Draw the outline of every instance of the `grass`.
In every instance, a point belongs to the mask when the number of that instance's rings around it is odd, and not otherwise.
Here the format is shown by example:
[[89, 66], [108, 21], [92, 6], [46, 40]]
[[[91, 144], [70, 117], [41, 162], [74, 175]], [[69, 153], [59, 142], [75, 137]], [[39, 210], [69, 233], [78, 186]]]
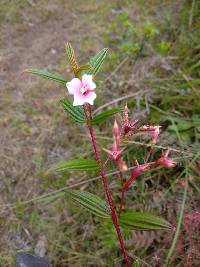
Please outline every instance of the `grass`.
[[[127, 101], [132, 116], [144, 116], [147, 121], [162, 125], [162, 132], [156, 153], [160, 153], [162, 147], [172, 146], [171, 156], [182, 158], [174, 170], [164, 170], [153, 172], [142, 178], [127, 192], [126, 205], [131, 209], [152, 211], [163, 216], [176, 226], [179, 217], [178, 235], [173, 240], [173, 233], [159, 232], [133, 232], [125, 233], [127, 244], [133, 258], [137, 258], [142, 266], [156, 266], [153, 257], [157, 253], [161, 259], [161, 267], [168, 255], [169, 266], [185, 266], [187, 253], [194, 256], [190, 266], [197, 266], [200, 260], [198, 254], [192, 255], [192, 250], [199, 251], [200, 244], [192, 236], [193, 248], [188, 245], [189, 234], [185, 231], [184, 214], [198, 209], [200, 184], [198, 159], [193, 160], [183, 158], [187, 156], [194, 158], [200, 148], [199, 91], [199, 49], [200, 31], [198, 25], [198, 17], [200, 6], [198, 1], [133, 1], [103, 1], [99, 3], [91, 1], [72, 3], [65, 3], [59, 1], [43, 1], [38, 5], [34, 5], [34, 1], [10, 1], [9, 4], [1, 3], [0, 20], [3, 26], [3, 33], [13, 28], [20, 41], [20, 31], [24, 29], [26, 35], [26, 27], [25, 18], [30, 18], [31, 23], [36, 25], [41, 34], [48, 33], [50, 25], [55, 28], [59, 20], [63, 28], [67, 27], [69, 35], [59, 39], [59, 46], [63, 45], [63, 51], [58, 49], [56, 58], [51, 57], [46, 43], [40, 44], [46, 48], [42, 54], [34, 54], [27, 59], [25, 54], [29, 52], [26, 40], [17, 45], [23, 48], [22, 61], [27, 61], [63, 74], [66, 70], [66, 61], [63, 57], [64, 53], [64, 43], [69, 37], [75, 45], [76, 51], [83, 61], [104, 46], [109, 48], [111, 52], [103, 71], [99, 76], [99, 96], [96, 102], [98, 106], [130, 94], [134, 94], [139, 90], [147, 92], [143, 95], [128, 98], [117, 102], [122, 108]], [[13, 258], [16, 252], [22, 250], [33, 251], [41, 241], [43, 251], [53, 266], [113, 266], [113, 260], [120, 262], [120, 256], [112, 230], [98, 219], [70, 203], [64, 193], [66, 189], [73, 186], [104, 196], [97, 172], [92, 174], [71, 171], [60, 175], [45, 175], [47, 169], [54, 163], [81, 155], [87, 158], [93, 158], [87, 134], [82, 127], [72, 125], [59, 104], [59, 100], [64, 94], [63, 88], [45, 80], [34, 77], [24, 76], [17, 80], [13, 79], [13, 72], [5, 63], [7, 82], [1, 94], [1, 116], [0, 120], [1, 130], [1, 194], [0, 200], [1, 212], [0, 231], [1, 235], [0, 246], [0, 266], [13, 266]], [[141, 160], [146, 148], [141, 140], [133, 140], [141, 144], [129, 144], [125, 156], [130, 163], [138, 156]], [[112, 121], [108, 120], [97, 131], [99, 145], [104, 146], [111, 141], [104, 138], [111, 137]], [[189, 189], [182, 216], [179, 215], [184, 188], [178, 181], [182, 180], [185, 168], [188, 168]], [[12, 55], [15, 48], [13, 44], [7, 56], [3, 56], [3, 62], [16, 63]], [[117, 189], [117, 184], [113, 183], [113, 194], [118, 202], [120, 195]], [[116, 180], [114, 175], [109, 177], [110, 182]], [[68, 24], [67, 17], [75, 24]], [[108, 79], [106, 74], [107, 70], [111, 74]], [[41, 25], [48, 26], [45, 30]], [[47, 65], [53, 62], [53, 67]], [[15, 74], [22, 70], [18, 68]], [[66, 77], [71, 77], [68, 71]], [[177, 151], [184, 151], [183, 155]], [[197, 230], [196, 237], [200, 236]], [[113, 168], [111, 164], [109, 173]]]

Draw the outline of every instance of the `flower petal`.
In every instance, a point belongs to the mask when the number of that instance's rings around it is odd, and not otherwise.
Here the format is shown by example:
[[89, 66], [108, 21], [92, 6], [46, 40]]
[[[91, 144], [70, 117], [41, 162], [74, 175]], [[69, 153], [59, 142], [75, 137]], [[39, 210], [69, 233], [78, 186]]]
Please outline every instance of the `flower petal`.
[[82, 92], [75, 92], [74, 97], [74, 99], [73, 106], [76, 106], [83, 105], [86, 101], [87, 103], [86, 98], [85, 96], [80, 93]]
[[82, 77], [82, 83], [88, 85], [88, 87], [91, 89], [89, 90], [94, 90], [96, 88], [96, 84], [94, 83], [92, 79], [92, 75], [84, 74]]
[[96, 97], [96, 93], [95, 93], [91, 91], [84, 95], [79, 91], [77, 91], [76, 93], [75, 91], [74, 98], [73, 106], [82, 105], [85, 103], [90, 103], [88, 104], [93, 105], [93, 103]]
[[86, 97], [85, 101], [86, 100], [85, 102], [89, 103], [91, 105], [95, 104], [94, 103], [95, 98], [96, 100], [96, 93], [92, 91], [91, 91], [87, 93]]
[[74, 92], [80, 91], [81, 85], [81, 80], [80, 80], [77, 78], [73, 78], [71, 81], [66, 84], [66, 86], [68, 90], [69, 94], [73, 95], [74, 94], [76, 93]]
[[91, 82], [92, 82], [92, 75], [84, 74], [82, 77], [82, 82], [87, 84]]

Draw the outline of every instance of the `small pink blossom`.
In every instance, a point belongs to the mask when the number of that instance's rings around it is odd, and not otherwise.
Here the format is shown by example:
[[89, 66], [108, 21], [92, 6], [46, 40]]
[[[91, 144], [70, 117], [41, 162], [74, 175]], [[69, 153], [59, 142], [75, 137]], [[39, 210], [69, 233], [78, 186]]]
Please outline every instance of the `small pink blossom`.
[[120, 132], [119, 127], [116, 120], [115, 121], [113, 127], [113, 134], [115, 139], [117, 143], [118, 145], [120, 141]]
[[126, 163], [120, 158], [121, 154], [124, 150], [125, 148], [120, 149], [120, 131], [117, 123], [116, 120], [113, 126], [113, 140], [114, 138], [113, 144], [111, 149], [102, 148], [110, 156], [111, 156], [118, 166], [120, 170], [124, 171], [128, 169], [128, 167]]
[[154, 132], [153, 130], [151, 135], [152, 139], [152, 143], [155, 144], [157, 143], [157, 141], [160, 131], [160, 127], [162, 126], [153, 126], [154, 128]]
[[92, 75], [89, 75], [85, 74], [82, 76], [82, 80], [78, 79], [79, 78], [74, 78], [69, 82], [66, 84], [69, 94], [73, 95], [74, 97], [74, 98], [73, 106], [84, 105], [82, 104], [88, 103], [91, 105], [93, 105], [94, 101], [96, 98], [96, 94], [94, 91], [95, 87], [96, 89], [96, 85], [92, 80]]
[[125, 162], [121, 159], [119, 158], [117, 162], [118, 166], [120, 170], [124, 171], [128, 170], [128, 165], [125, 163], [127, 162]]
[[129, 121], [128, 115], [129, 111], [126, 103], [123, 114], [123, 125], [124, 135], [125, 135], [132, 130], [133, 130], [135, 125], [138, 121], [139, 120], [135, 120], [131, 122], [132, 121]]
[[111, 150], [104, 148], [102, 149], [107, 153], [116, 161], [118, 161], [122, 152], [124, 149], [125, 148], [121, 149], [120, 148], [120, 133], [118, 125], [116, 121], [115, 122], [113, 126], [113, 136], [114, 140], [113, 143], [112, 148]]
[[125, 135], [132, 130], [133, 130], [138, 121], [139, 120], [135, 120], [131, 122], [129, 121], [125, 121], [124, 124], [124, 133]]
[[123, 152], [125, 148], [120, 149], [117, 145], [115, 140], [114, 142], [111, 150], [104, 148], [102, 149], [107, 153], [108, 153], [109, 157], [110, 155], [116, 163], [120, 170], [125, 171], [129, 168], [128, 167], [126, 163], [119, 157], [121, 157], [121, 153]]
[[135, 161], [136, 167], [135, 167], [138, 171], [139, 174], [145, 171], [149, 168], [150, 164], [151, 163], [147, 163], [140, 165], [136, 159]]
[[177, 162], [168, 158], [169, 150], [165, 151], [167, 152], [162, 152], [162, 154], [161, 158], [156, 161], [156, 165], [158, 166], [162, 166], [166, 168], [170, 168], [174, 167], [177, 163]]
[[145, 125], [141, 127], [140, 127], [138, 131], [143, 131], [152, 133], [151, 134], [151, 139], [153, 144], [156, 144], [157, 142], [158, 137], [160, 133], [160, 130], [161, 126], [155, 126]]
[[124, 191], [128, 189], [135, 180], [140, 174], [144, 172], [148, 169], [149, 169], [151, 165], [150, 163], [146, 163], [141, 165], [140, 166], [138, 162], [136, 159], [135, 164], [136, 166], [134, 167], [130, 177], [128, 181], [123, 185], [123, 189]]
[[120, 157], [121, 154], [125, 148], [121, 149], [120, 149], [116, 146], [115, 141], [111, 150], [109, 150], [105, 148], [102, 149], [107, 153], [116, 161], [118, 161]]

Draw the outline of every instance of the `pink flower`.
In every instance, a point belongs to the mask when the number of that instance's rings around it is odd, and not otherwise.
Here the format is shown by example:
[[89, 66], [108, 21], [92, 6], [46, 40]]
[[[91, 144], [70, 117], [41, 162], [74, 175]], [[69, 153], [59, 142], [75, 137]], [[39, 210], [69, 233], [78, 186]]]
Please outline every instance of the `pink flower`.
[[135, 125], [137, 124], [139, 120], [135, 120], [131, 122], [129, 121], [124, 121], [124, 133], [125, 135], [129, 132], [134, 129]]
[[138, 121], [139, 120], [135, 120], [131, 122], [130, 123], [128, 116], [129, 111], [126, 103], [123, 114], [123, 119], [124, 135], [125, 135], [132, 130], [133, 130], [135, 125]]
[[106, 152], [107, 154], [113, 158], [113, 159], [117, 164], [121, 171], [122, 170], [127, 170], [128, 168], [126, 163], [120, 158], [121, 154], [124, 150], [125, 148], [120, 149], [120, 131], [117, 123], [116, 120], [113, 126], [113, 137], [114, 139], [112, 147], [110, 150], [105, 148], [102, 149]]
[[120, 158], [121, 153], [122, 153], [125, 148], [121, 149], [121, 150], [117, 147], [115, 141], [114, 143], [111, 150], [109, 150], [105, 148], [102, 149], [107, 153], [116, 161], [118, 161]]
[[140, 174], [144, 172], [148, 169], [149, 169], [151, 164], [147, 163], [140, 165], [139, 164], [137, 160], [136, 159], [135, 164], [136, 166], [134, 167], [132, 172], [131, 175], [131, 176], [127, 182], [123, 185], [123, 189], [124, 191], [128, 189], [135, 180]]
[[119, 158], [117, 162], [118, 166], [120, 170], [124, 171], [128, 170], [128, 166], [127, 166], [126, 162], [125, 162]]
[[153, 129], [151, 136], [153, 145], [154, 144], [158, 143], [157, 142], [158, 137], [160, 132], [160, 127], [162, 126], [152, 126], [154, 127], [154, 131]]
[[111, 156], [118, 166], [120, 170], [125, 171], [129, 168], [128, 167], [126, 163], [121, 159], [121, 154], [124, 150], [125, 148], [120, 149], [117, 145], [115, 140], [114, 142], [111, 150], [105, 148], [101, 148], [107, 153], [108, 153], [109, 156]]
[[136, 159], [135, 162], [136, 165], [134, 169], [133, 168], [132, 177], [134, 173], [137, 173], [137, 175], [142, 174], [140, 173], [144, 172], [149, 168], [150, 164], [151, 163], [147, 163], [140, 165]]
[[119, 145], [120, 139], [120, 132], [119, 127], [116, 120], [115, 121], [113, 127], [113, 134], [114, 138], [116, 141], [117, 145]]
[[124, 150], [125, 148], [120, 149], [120, 131], [117, 123], [116, 120], [113, 126], [113, 137], [114, 139], [113, 144], [111, 149], [109, 149], [103, 148], [103, 149], [108, 155], [112, 157], [112, 158], [116, 163], [118, 166], [120, 170], [124, 171], [128, 169], [128, 167], [126, 163], [121, 159], [121, 154]]
[[151, 139], [153, 144], [156, 144], [157, 142], [157, 141], [160, 131], [161, 126], [155, 126], [145, 125], [141, 127], [140, 127], [138, 131], [143, 131], [152, 133], [151, 134]]
[[162, 166], [166, 168], [170, 168], [174, 167], [177, 163], [177, 162], [168, 158], [169, 150], [165, 151], [167, 152], [163, 152], [161, 158], [156, 161], [156, 165], [158, 166]]
[[94, 91], [95, 87], [96, 89], [96, 85], [92, 80], [92, 75], [89, 75], [85, 74], [82, 76], [82, 80], [78, 79], [79, 78], [74, 78], [69, 82], [66, 84], [69, 94], [73, 95], [74, 97], [74, 98], [73, 106], [84, 105], [82, 104], [88, 103], [91, 105], [93, 105], [93, 103], [96, 97], [96, 93]]
[[115, 121], [113, 127], [113, 133], [116, 138], [119, 138], [120, 136], [120, 132], [118, 124], [116, 120]]

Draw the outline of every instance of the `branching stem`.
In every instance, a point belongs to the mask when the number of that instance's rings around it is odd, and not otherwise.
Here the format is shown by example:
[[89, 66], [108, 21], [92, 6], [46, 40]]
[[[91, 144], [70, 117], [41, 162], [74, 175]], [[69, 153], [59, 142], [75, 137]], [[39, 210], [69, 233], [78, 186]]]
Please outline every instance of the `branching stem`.
[[92, 119], [91, 108], [89, 104], [85, 104], [83, 107], [89, 131], [91, 139], [91, 142], [95, 153], [96, 159], [99, 165], [100, 169], [100, 173], [105, 192], [110, 208], [111, 213], [112, 221], [114, 225], [116, 232], [120, 245], [121, 250], [123, 254], [124, 260], [127, 266], [127, 267], [131, 267], [131, 263], [127, 252], [125, 246], [124, 242], [119, 225], [117, 216], [115, 210], [110, 191], [109, 185], [106, 178], [105, 173], [105, 169], [102, 163], [101, 157], [98, 150], [96, 140], [94, 133], [93, 127], [90, 123], [91, 117]]

